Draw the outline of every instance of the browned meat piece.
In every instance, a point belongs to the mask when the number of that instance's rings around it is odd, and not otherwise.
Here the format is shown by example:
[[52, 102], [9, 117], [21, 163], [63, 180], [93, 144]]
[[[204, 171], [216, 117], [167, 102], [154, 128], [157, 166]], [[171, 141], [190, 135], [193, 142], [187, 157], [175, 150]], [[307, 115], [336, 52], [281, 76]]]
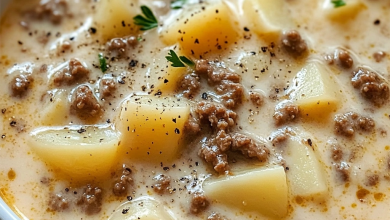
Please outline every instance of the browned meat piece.
[[342, 159], [343, 155], [343, 151], [342, 150], [338, 144], [332, 144], [331, 149], [331, 154], [332, 152], [331, 156], [333, 160], [333, 161], [338, 162]]
[[292, 103], [287, 102], [285, 103], [281, 103], [276, 106], [274, 115], [273, 115], [276, 125], [281, 125], [294, 120], [298, 117], [299, 111], [299, 110], [298, 106]]
[[229, 168], [227, 160], [227, 156], [226, 153], [222, 152], [220, 148], [219, 148], [215, 145], [211, 145], [210, 140], [205, 143], [203, 143], [201, 148], [198, 153], [199, 156], [205, 159], [205, 161], [212, 164], [215, 171], [216, 171], [221, 174], [225, 173]]
[[196, 75], [192, 74], [188, 74], [180, 81], [179, 82], [178, 86], [181, 91], [183, 91], [183, 94], [185, 98], [191, 99], [199, 92], [200, 88], [200, 84], [199, 77]]
[[124, 163], [122, 166], [121, 176], [115, 178], [113, 189], [113, 191], [114, 195], [119, 196], [127, 195], [125, 194], [127, 193], [129, 188], [133, 182], [133, 178], [132, 180], [131, 175], [132, 172], [130, 168], [128, 168]]
[[350, 180], [350, 176], [349, 165], [343, 162], [342, 163], [336, 164], [335, 165], [335, 170], [336, 168], [338, 179], [339, 177], [342, 181], [346, 182]]
[[129, 36], [131, 37], [118, 38], [114, 38], [107, 42], [106, 47], [109, 53], [110, 53], [115, 56], [120, 57], [121, 57], [125, 56], [129, 46], [130, 46], [134, 47], [138, 42], [137, 38], [134, 36]]
[[367, 177], [366, 185], [369, 186], [376, 186], [379, 182], [379, 175], [377, 174], [373, 174], [368, 176]]
[[49, 0], [47, 1], [41, 1], [39, 5], [30, 13], [34, 18], [39, 19], [49, 19], [52, 23], [57, 24], [61, 22], [63, 17], [66, 15], [68, 7], [67, 2], [66, 0]]
[[375, 122], [371, 118], [362, 116], [354, 112], [348, 112], [344, 114], [340, 114], [336, 115], [334, 120], [335, 122], [335, 130], [337, 134], [343, 135], [349, 137], [353, 136], [356, 130], [360, 130], [362, 131], [371, 132], [374, 128], [375, 126]]
[[116, 83], [114, 79], [110, 78], [103, 78], [100, 83], [100, 90], [101, 98], [104, 98], [111, 97], [114, 92], [116, 89]]
[[264, 100], [264, 99], [263, 95], [257, 92], [250, 92], [250, 99], [254, 105], [259, 106], [261, 106], [263, 104]]
[[57, 195], [51, 195], [49, 201], [49, 206], [50, 210], [55, 211], [62, 211], [68, 209], [69, 207], [68, 199], [64, 198], [63, 195], [59, 194], [55, 194]]
[[235, 107], [242, 102], [243, 94], [243, 87], [240, 83], [235, 83], [229, 80], [222, 80], [220, 84], [216, 87], [217, 94], [221, 95], [222, 100], [224, 105], [229, 108], [233, 108]]
[[201, 59], [199, 60], [197, 60], [195, 66], [195, 73], [199, 75], [207, 75], [212, 74], [213, 70], [213, 68], [209, 63], [207, 60]]
[[349, 53], [350, 52], [348, 52], [344, 50], [339, 50], [338, 53], [338, 58], [340, 65], [344, 68], [348, 69], [352, 67], [353, 65], [353, 60]]
[[221, 83], [222, 80], [225, 80], [230, 81], [235, 83], [239, 83], [240, 79], [240, 77], [238, 74], [230, 72], [227, 70], [222, 68], [218, 68], [208, 72], [208, 82], [212, 84], [216, 84]]
[[169, 189], [171, 180], [170, 176], [165, 175], [163, 174], [159, 174], [153, 178], [156, 182], [153, 188], [155, 192], [162, 194]]
[[201, 212], [205, 210], [209, 205], [209, 203], [206, 197], [201, 193], [194, 193], [191, 201], [191, 205], [190, 209], [191, 213], [192, 213], [196, 214]]
[[354, 76], [351, 81], [354, 88], [360, 89], [361, 95], [367, 100], [377, 105], [381, 105], [388, 101], [390, 95], [389, 91], [389, 87], [387, 83], [379, 75], [379, 74], [361, 67], [356, 70], [353, 73]]
[[22, 75], [18, 75], [13, 78], [10, 83], [11, 88], [11, 92], [13, 96], [20, 97], [24, 96], [28, 90], [32, 81], [33, 81], [31, 77], [31, 76], [20, 74]]
[[215, 139], [216, 146], [222, 151], [220, 152], [226, 152], [231, 149], [233, 139], [232, 139], [231, 135], [225, 134], [227, 133], [223, 130], [220, 130], [217, 134], [216, 138]]
[[269, 149], [264, 145], [260, 145], [247, 136], [242, 134], [241, 134], [236, 133], [232, 135], [232, 150], [236, 151], [240, 151], [243, 155], [249, 158], [251, 158], [256, 157], [259, 161], [264, 162], [268, 160], [268, 157], [270, 153]]
[[375, 52], [373, 55], [374, 58], [376, 62], [381, 62], [383, 58], [387, 57], [386, 56], [386, 53], [382, 51], [377, 51], [379, 52]]
[[235, 112], [228, 109], [224, 106], [220, 104], [212, 102], [208, 102], [202, 101], [196, 106], [195, 112], [199, 115], [199, 119], [202, 120], [207, 120], [214, 129], [225, 130], [235, 125], [235, 121], [237, 116]]
[[73, 95], [72, 94], [71, 107], [72, 111], [75, 111], [76, 114], [82, 117], [92, 117], [96, 116], [100, 114], [102, 110], [102, 108], [90, 87], [86, 85], [81, 85], [76, 88]]
[[283, 33], [281, 43], [285, 50], [294, 56], [299, 56], [303, 54], [307, 51], [307, 45], [305, 41], [305, 40], [302, 39], [300, 33], [294, 30], [290, 31], [288, 31]]
[[227, 220], [225, 217], [221, 216], [217, 213], [212, 213], [212, 214], [208, 216], [207, 220]]
[[82, 207], [86, 214], [90, 215], [98, 213], [101, 211], [102, 201], [102, 189], [98, 187], [92, 187], [91, 185], [87, 185], [81, 197], [77, 200], [77, 205]]
[[69, 62], [68, 68], [65, 68], [55, 73], [53, 81], [56, 86], [61, 86], [59, 85], [65, 84], [69, 85], [78, 82], [76, 81], [85, 77], [89, 74], [89, 71], [79, 60], [75, 59], [71, 59]]
[[198, 119], [191, 114], [190, 115], [184, 126], [185, 133], [190, 134], [197, 134], [201, 130], [200, 128], [199, 119]]

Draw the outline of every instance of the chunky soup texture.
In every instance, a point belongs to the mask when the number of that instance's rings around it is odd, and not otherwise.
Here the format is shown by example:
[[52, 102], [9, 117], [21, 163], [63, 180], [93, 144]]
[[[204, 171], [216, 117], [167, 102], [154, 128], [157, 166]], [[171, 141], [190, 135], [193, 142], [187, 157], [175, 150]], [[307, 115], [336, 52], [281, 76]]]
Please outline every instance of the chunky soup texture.
[[389, 219], [390, 213], [390, 90], [390, 2], [377, 0], [315, 0], [209, 0], [142, 0], [13, 0], [3, 14], [0, 25], [0, 74], [2, 85], [0, 89], [0, 196], [23, 219], [206, 219], [210, 220], [257, 219], [357, 219]]

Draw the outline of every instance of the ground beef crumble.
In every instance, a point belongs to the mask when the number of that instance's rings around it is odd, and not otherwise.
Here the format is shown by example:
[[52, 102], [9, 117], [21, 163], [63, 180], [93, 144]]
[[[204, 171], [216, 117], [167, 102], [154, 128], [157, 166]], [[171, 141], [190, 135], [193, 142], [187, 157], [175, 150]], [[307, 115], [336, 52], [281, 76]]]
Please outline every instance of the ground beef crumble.
[[127, 36], [129, 37], [119, 38], [114, 38], [107, 42], [106, 47], [109, 53], [112, 55], [121, 58], [119, 57], [124, 57], [127, 53], [128, 50], [130, 46], [133, 47], [137, 45], [138, 41], [136, 36]]
[[374, 186], [378, 185], [379, 181], [379, 175], [377, 174], [370, 174], [372, 175], [368, 175], [367, 178], [365, 185], [368, 186]]
[[98, 213], [101, 211], [102, 201], [102, 189], [98, 187], [94, 187], [90, 185], [87, 185], [81, 197], [77, 200], [77, 205], [82, 207], [84, 210], [86, 214], [90, 215]]
[[188, 74], [184, 76], [184, 77], [180, 82], [179, 80], [178, 88], [179, 86], [179, 90], [183, 91], [183, 96], [189, 99], [190, 99], [194, 98], [197, 93], [199, 92], [200, 88], [200, 84], [199, 77], [195, 74]]
[[63, 196], [64, 195], [58, 194], [54, 194], [56, 195], [51, 195], [49, 199], [49, 206], [50, 210], [55, 211], [61, 211], [65, 210], [69, 208], [69, 203], [68, 199]]
[[36, 19], [46, 19], [50, 20], [53, 24], [59, 24], [64, 16], [67, 15], [68, 7], [67, 1], [65, 0], [49, 0], [47, 1], [41, 1], [39, 5], [35, 7], [36, 8], [29, 13], [28, 13], [30, 16]]
[[117, 87], [116, 86], [116, 81], [112, 78], [103, 78], [100, 83], [100, 90], [101, 98], [105, 99], [112, 96], [115, 91]]
[[64, 85], [62, 84], [70, 85], [85, 77], [89, 74], [89, 71], [79, 60], [75, 59], [71, 59], [69, 62], [68, 67], [58, 71], [55, 74], [54, 72], [53, 81], [56, 86]]
[[114, 195], [119, 196], [127, 195], [126, 194], [130, 186], [133, 184], [133, 180], [131, 176], [132, 172], [131, 169], [124, 164], [122, 166], [122, 170], [120, 176], [116, 177], [113, 185], [113, 190]]
[[257, 143], [247, 136], [242, 134], [241, 134], [236, 133], [232, 135], [232, 150], [235, 151], [239, 151], [245, 156], [249, 158], [257, 157], [256, 158], [261, 162], [266, 162], [270, 153], [269, 149], [264, 145], [261, 145]]
[[337, 57], [338, 57], [339, 64], [344, 68], [348, 69], [352, 67], [354, 62], [353, 61], [352, 57], [351, 56], [348, 51], [343, 50], [339, 50], [338, 53]]
[[27, 92], [30, 85], [33, 80], [31, 76], [22, 74], [16, 76], [10, 81], [11, 91], [12, 95], [16, 97], [20, 97], [24, 96]]
[[353, 77], [351, 81], [354, 88], [359, 89], [362, 96], [367, 100], [377, 105], [381, 105], [388, 101], [390, 95], [389, 91], [389, 87], [387, 83], [380, 77], [378, 73], [369, 70], [361, 67], [360, 66], [357, 70], [353, 71]]
[[362, 131], [369, 132], [373, 131], [374, 127], [375, 127], [375, 123], [373, 119], [368, 117], [362, 116], [354, 112], [348, 112], [344, 114], [337, 114], [334, 119], [335, 125], [335, 132], [338, 134], [345, 136], [350, 137], [354, 135], [355, 131], [359, 130]]
[[250, 99], [253, 104], [257, 106], [261, 106], [263, 104], [264, 100], [264, 99], [263, 95], [257, 92], [250, 92]]
[[154, 191], [160, 194], [163, 194], [164, 192], [169, 190], [171, 180], [170, 176], [162, 174], [160, 174], [156, 176], [152, 179], [156, 182], [153, 187]]
[[301, 56], [303, 54], [307, 51], [307, 46], [306, 41], [302, 39], [300, 33], [294, 30], [290, 31], [288, 31], [283, 33], [281, 43], [283, 48], [289, 53], [295, 57]]
[[72, 94], [71, 106], [71, 110], [81, 117], [92, 117], [96, 116], [100, 114], [102, 110], [102, 108], [92, 90], [89, 86], [85, 85], [81, 85], [76, 88], [73, 95]]
[[190, 209], [191, 213], [195, 214], [199, 213], [203, 211], [209, 206], [209, 202], [205, 196], [201, 193], [197, 192], [193, 194], [191, 202], [191, 205]]
[[331, 159], [332, 157], [333, 161], [338, 162], [342, 159], [343, 155], [343, 152], [341, 148], [338, 144], [332, 144], [331, 147]]
[[298, 106], [292, 103], [288, 102], [285, 102], [278, 104], [275, 109], [275, 113], [274, 113], [273, 117], [275, 121], [276, 125], [281, 125], [294, 120], [298, 117], [299, 111], [299, 110]]
[[349, 165], [347, 163], [343, 162], [342, 162], [334, 165], [335, 169], [337, 172], [337, 177], [344, 182], [346, 182], [350, 180], [350, 174]]
[[222, 101], [225, 106], [231, 109], [235, 107], [239, 104], [241, 103], [244, 91], [243, 87], [241, 84], [233, 82], [229, 80], [222, 80], [220, 84], [217, 86], [216, 90], [217, 94], [221, 95]]
[[213, 128], [219, 130], [226, 130], [235, 125], [235, 121], [237, 117], [237, 115], [234, 111], [227, 109], [224, 105], [212, 102], [201, 101], [196, 107], [195, 112], [199, 115], [199, 119], [204, 121], [208, 121]]

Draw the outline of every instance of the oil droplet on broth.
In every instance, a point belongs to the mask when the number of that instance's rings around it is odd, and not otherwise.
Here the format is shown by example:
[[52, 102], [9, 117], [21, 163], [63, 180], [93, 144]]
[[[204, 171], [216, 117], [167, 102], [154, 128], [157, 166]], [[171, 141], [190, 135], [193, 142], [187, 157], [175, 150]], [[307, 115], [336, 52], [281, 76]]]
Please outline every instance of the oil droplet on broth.
[[15, 171], [11, 168], [8, 172], [8, 179], [12, 181], [15, 179], [16, 175]]

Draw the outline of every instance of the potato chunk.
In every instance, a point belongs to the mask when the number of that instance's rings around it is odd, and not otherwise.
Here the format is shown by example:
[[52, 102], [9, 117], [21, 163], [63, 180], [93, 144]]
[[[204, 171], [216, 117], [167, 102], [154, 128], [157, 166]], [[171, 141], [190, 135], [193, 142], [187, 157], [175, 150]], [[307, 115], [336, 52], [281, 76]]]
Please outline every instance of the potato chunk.
[[323, 7], [327, 16], [332, 20], [338, 22], [343, 23], [347, 20], [351, 20], [366, 7], [364, 3], [360, 0], [344, 0], [346, 4], [342, 6], [339, 7], [335, 7], [334, 4], [330, 1], [325, 1]]
[[180, 141], [183, 134], [184, 125], [188, 118], [190, 111], [189, 105], [183, 100], [167, 97], [143, 96], [133, 96], [124, 101], [120, 115], [118, 128], [122, 134], [121, 143], [121, 151], [124, 151], [127, 156], [133, 159], [154, 162], [159, 162], [169, 160], [175, 157], [180, 145]]
[[324, 169], [314, 153], [313, 148], [304, 143], [300, 140], [296, 139], [293, 139], [288, 142], [284, 156], [286, 161], [286, 165], [289, 169], [287, 173], [287, 178], [289, 185], [290, 192], [295, 196], [320, 196], [326, 194], [328, 189], [327, 186]]
[[285, 0], [271, 0], [273, 1], [265, 0], [245, 0], [243, 4], [243, 8], [244, 14], [251, 26], [250, 29], [259, 35], [259, 37], [267, 41], [276, 41], [282, 32], [282, 30], [290, 26], [290, 20], [289, 13], [285, 5]]
[[337, 84], [331, 79], [329, 70], [325, 69], [325, 67], [319, 64], [315, 63], [310, 63], [301, 69], [296, 76], [293, 81], [292, 86], [289, 91], [290, 99], [298, 105], [301, 113], [304, 117], [308, 117], [316, 119], [321, 119], [325, 118], [328, 114], [336, 110], [338, 105], [340, 101]]
[[161, 203], [149, 197], [141, 197], [135, 200], [121, 204], [116, 210], [109, 218], [108, 220], [136, 220], [140, 219], [145, 220], [171, 220], [175, 219], [172, 216]]
[[119, 133], [110, 127], [84, 126], [72, 126], [70, 127], [45, 127], [36, 129], [30, 133], [30, 138], [28, 143], [34, 152], [46, 162], [63, 173], [75, 180], [90, 180], [101, 177], [109, 173], [110, 169], [115, 162], [119, 140]]
[[134, 24], [133, 17], [140, 13], [140, 10], [138, 6], [138, 1], [132, 0], [101, 0], [97, 7], [97, 11], [95, 15], [94, 20], [97, 26], [97, 34], [101, 37], [103, 41], [106, 41], [116, 37], [121, 37], [129, 35], [137, 32], [138, 28]]
[[187, 71], [187, 67], [175, 67], [169, 66], [166, 70], [163, 76], [158, 79], [157, 83], [155, 83], [155, 90], [157, 91], [161, 91], [163, 95], [169, 94], [173, 94], [177, 88], [180, 81], [183, 77]]
[[62, 125], [66, 124], [66, 119], [68, 118], [69, 114], [69, 107], [70, 109], [69, 103], [67, 100], [67, 95], [65, 91], [66, 90], [57, 90], [56, 92], [51, 95], [48, 96], [46, 102], [43, 106], [43, 107], [42, 111], [40, 115], [42, 124], [46, 126], [51, 126]]
[[208, 183], [206, 182], [204, 186], [204, 192], [207, 197], [212, 199], [215, 202], [225, 204], [229, 206], [237, 208], [245, 212], [256, 212], [271, 217], [284, 217], [287, 213], [287, 191], [286, 175], [283, 166], [278, 166], [278, 167], [263, 169], [261, 168], [249, 171], [243, 174], [239, 174], [235, 176], [228, 177]]
[[169, 45], [173, 45], [179, 42], [181, 48], [186, 55], [191, 55], [198, 57], [208, 53], [212, 53], [224, 51], [227, 47], [235, 42], [239, 37], [236, 25], [236, 19], [233, 12], [229, 8], [222, 0], [220, 2], [204, 6], [204, 9], [194, 6], [189, 10], [185, 10], [179, 15], [178, 20], [173, 22], [162, 31], [161, 35], [164, 42]]

